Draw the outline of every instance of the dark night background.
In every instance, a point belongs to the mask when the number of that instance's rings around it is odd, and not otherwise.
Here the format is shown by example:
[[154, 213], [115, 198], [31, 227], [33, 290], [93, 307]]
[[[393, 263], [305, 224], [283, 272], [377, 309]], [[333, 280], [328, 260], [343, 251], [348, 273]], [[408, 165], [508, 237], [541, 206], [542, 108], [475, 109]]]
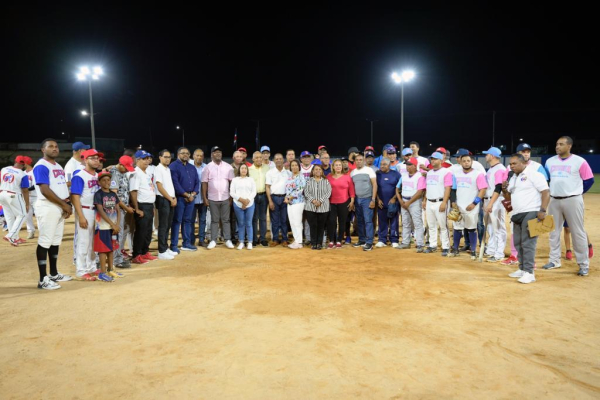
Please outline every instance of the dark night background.
[[37, 142], [46, 137], [89, 136], [89, 121], [78, 112], [89, 107], [87, 84], [74, 79], [79, 65], [102, 65], [106, 74], [93, 86], [97, 137], [124, 138], [128, 147], [142, 143], [146, 149], [176, 148], [181, 142], [175, 125], [185, 126], [186, 144], [232, 148], [234, 131], [237, 126], [239, 144], [255, 150], [255, 119], [261, 118], [261, 144], [270, 145], [274, 153], [290, 147], [315, 152], [318, 145], [327, 144], [334, 154], [343, 154], [349, 146], [365, 147], [371, 141], [369, 119], [375, 120], [375, 144], [378, 154], [384, 143], [398, 144], [400, 128], [400, 89], [391, 82], [390, 74], [405, 67], [413, 67], [418, 77], [405, 86], [405, 144], [417, 139], [427, 154], [429, 144], [482, 150], [492, 143], [492, 110], [496, 110], [496, 146], [520, 137], [534, 146], [551, 146], [560, 134], [570, 134], [578, 140], [595, 139], [600, 131], [598, 122], [597, 25], [591, 10], [533, 9], [488, 10], [472, 8], [446, 10], [336, 9], [250, 12], [212, 11], [193, 8], [178, 11], [111, 8], [84, 9], [75, 7], [32, 9], [7, 8], [3, 13], [3, 141]]

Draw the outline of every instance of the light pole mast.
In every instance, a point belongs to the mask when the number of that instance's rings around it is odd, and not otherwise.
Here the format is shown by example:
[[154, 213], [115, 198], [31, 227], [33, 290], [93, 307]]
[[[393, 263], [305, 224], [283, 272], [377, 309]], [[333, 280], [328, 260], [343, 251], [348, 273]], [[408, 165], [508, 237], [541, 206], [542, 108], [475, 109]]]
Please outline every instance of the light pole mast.
[[88, 80], [89, 87], [90, 107], [90, 114], [91, 130], [92, 148], [96, 149], [95, 136], [94, 115], [93, 104], [92, 88], [92, 84], [91, 80]]
[[395, 72], [392, 74], [392, 78], [397, 85], [398, 83], [401, 87], [401, 122], [400, 139], [399, 148], [400, 153], [403, 150], [404, 144], [403, 145], [404, 139], [404, 83], [412, 80], [415, 76], [414, 71], [410, 70], [406, 70], [399, 74]]
[[92, 84], [92, 80], [99, 80], [101, 75], [103, 75], [103, 69], [98, 66], [94, 67], [91, 69], [87, 66], [81, 66], [80, 71], [76, 74], [78, 81], [88, 81], [89, 94], [90, 100], [90, 114], [91, 132], [92, 148], [96, 148], [95, 136], [94, 115], [93, 105]]

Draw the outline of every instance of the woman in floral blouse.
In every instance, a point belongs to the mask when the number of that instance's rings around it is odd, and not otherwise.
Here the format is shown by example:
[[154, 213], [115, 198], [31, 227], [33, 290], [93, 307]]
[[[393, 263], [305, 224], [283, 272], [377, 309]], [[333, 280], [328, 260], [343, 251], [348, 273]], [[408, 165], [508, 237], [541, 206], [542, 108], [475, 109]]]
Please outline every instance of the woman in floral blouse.
[[297, 159], [290, 162], [290, 169], [293, 175], [287, 180], [286, 187], [286, 196], [284, 201], [287, 205], [288, 217], [294, 238], [294, 242], [287, 246], [292, 249], [298, 249], [302, 248], [302, 217], [304, 209], [304, 205], [305, 201], [303, 192], [306, 185], [306, 180], [300, 172], [300, 163]]

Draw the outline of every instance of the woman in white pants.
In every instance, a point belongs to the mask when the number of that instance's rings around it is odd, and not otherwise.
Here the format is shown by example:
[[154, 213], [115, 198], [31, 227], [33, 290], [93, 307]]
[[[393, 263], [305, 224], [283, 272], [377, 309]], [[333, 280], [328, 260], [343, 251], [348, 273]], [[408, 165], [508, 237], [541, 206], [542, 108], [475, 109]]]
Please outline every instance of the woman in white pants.
[[304, 177], [300, 172], [300, 163], [297, 159], [290, 162], [290, 169], [293, 175], [286, 181], [286, 196], [284, 201], [287, 205], [288, 217], [294, 238], [294, 242], [287, 246], [292, 249], [297, 249], [302, 248], [302, 219], [304, 208], [304, 196], [303, 192], [306, 185], [306, 181]]

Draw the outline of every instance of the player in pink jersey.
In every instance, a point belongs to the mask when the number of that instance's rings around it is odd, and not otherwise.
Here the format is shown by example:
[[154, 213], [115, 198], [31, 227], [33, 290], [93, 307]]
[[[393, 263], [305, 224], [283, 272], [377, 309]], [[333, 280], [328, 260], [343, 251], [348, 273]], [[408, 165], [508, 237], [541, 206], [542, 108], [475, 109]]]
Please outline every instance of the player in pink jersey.
[[417, 158], [410, 158], [404, 162], [406, 167], [396, 188], [396, 194], [401, 208], [402, 218], [402, 242], [397, 249], [406, 249], [410, 248], [411, 232], [414, 226], [415, 239], [418, 254], [424, 252], [424, 227], [422, 215], [422, 203], [423, 194], [426, 188], [426, 181], [422, 174], [417, 170], [418, 162]]
[[551, 199], [548, 209], [548, 214], [554, 216], [556, 229], [550, 235], [550, 253], [549, 262], [542, 267], [547, 270], [561, 267], [560, 258], [560, 234], [565, 220], [567, 220], [572, 237], [574, 251], [579, 268], [578, 275], [586, 277], [589, 273], [589, 260], [587, 236], [584, 227], [584, 204], [582, 194], [588, 191], [594, 183], [594, 178], [591, 168], [585, 159], [570, 153], [574, 141], [568, 135], [559, 138], [556, 144], [556, 151], [557, 155], [547, 160], [545, 166], [550, 178], [550, 193]]
[[506, 211], [502, 203], [504, 199], [501, 188], [503, 183], [507, 178], [507, 169], [501, 162], [501, 150], [493, 146], [487, 151], [482, 152], [486, 155], [486, 161], [490, 167], [486, 174], [486, 179], [488, 186], [484, 199], [484, 211], [486, 212], [488, 220], [487, 229], [490, 235], [487, 245], [486, 253], [488, 262], [500, 262], [505, 258], [504, 251], [507, 239], [506, 222]]

